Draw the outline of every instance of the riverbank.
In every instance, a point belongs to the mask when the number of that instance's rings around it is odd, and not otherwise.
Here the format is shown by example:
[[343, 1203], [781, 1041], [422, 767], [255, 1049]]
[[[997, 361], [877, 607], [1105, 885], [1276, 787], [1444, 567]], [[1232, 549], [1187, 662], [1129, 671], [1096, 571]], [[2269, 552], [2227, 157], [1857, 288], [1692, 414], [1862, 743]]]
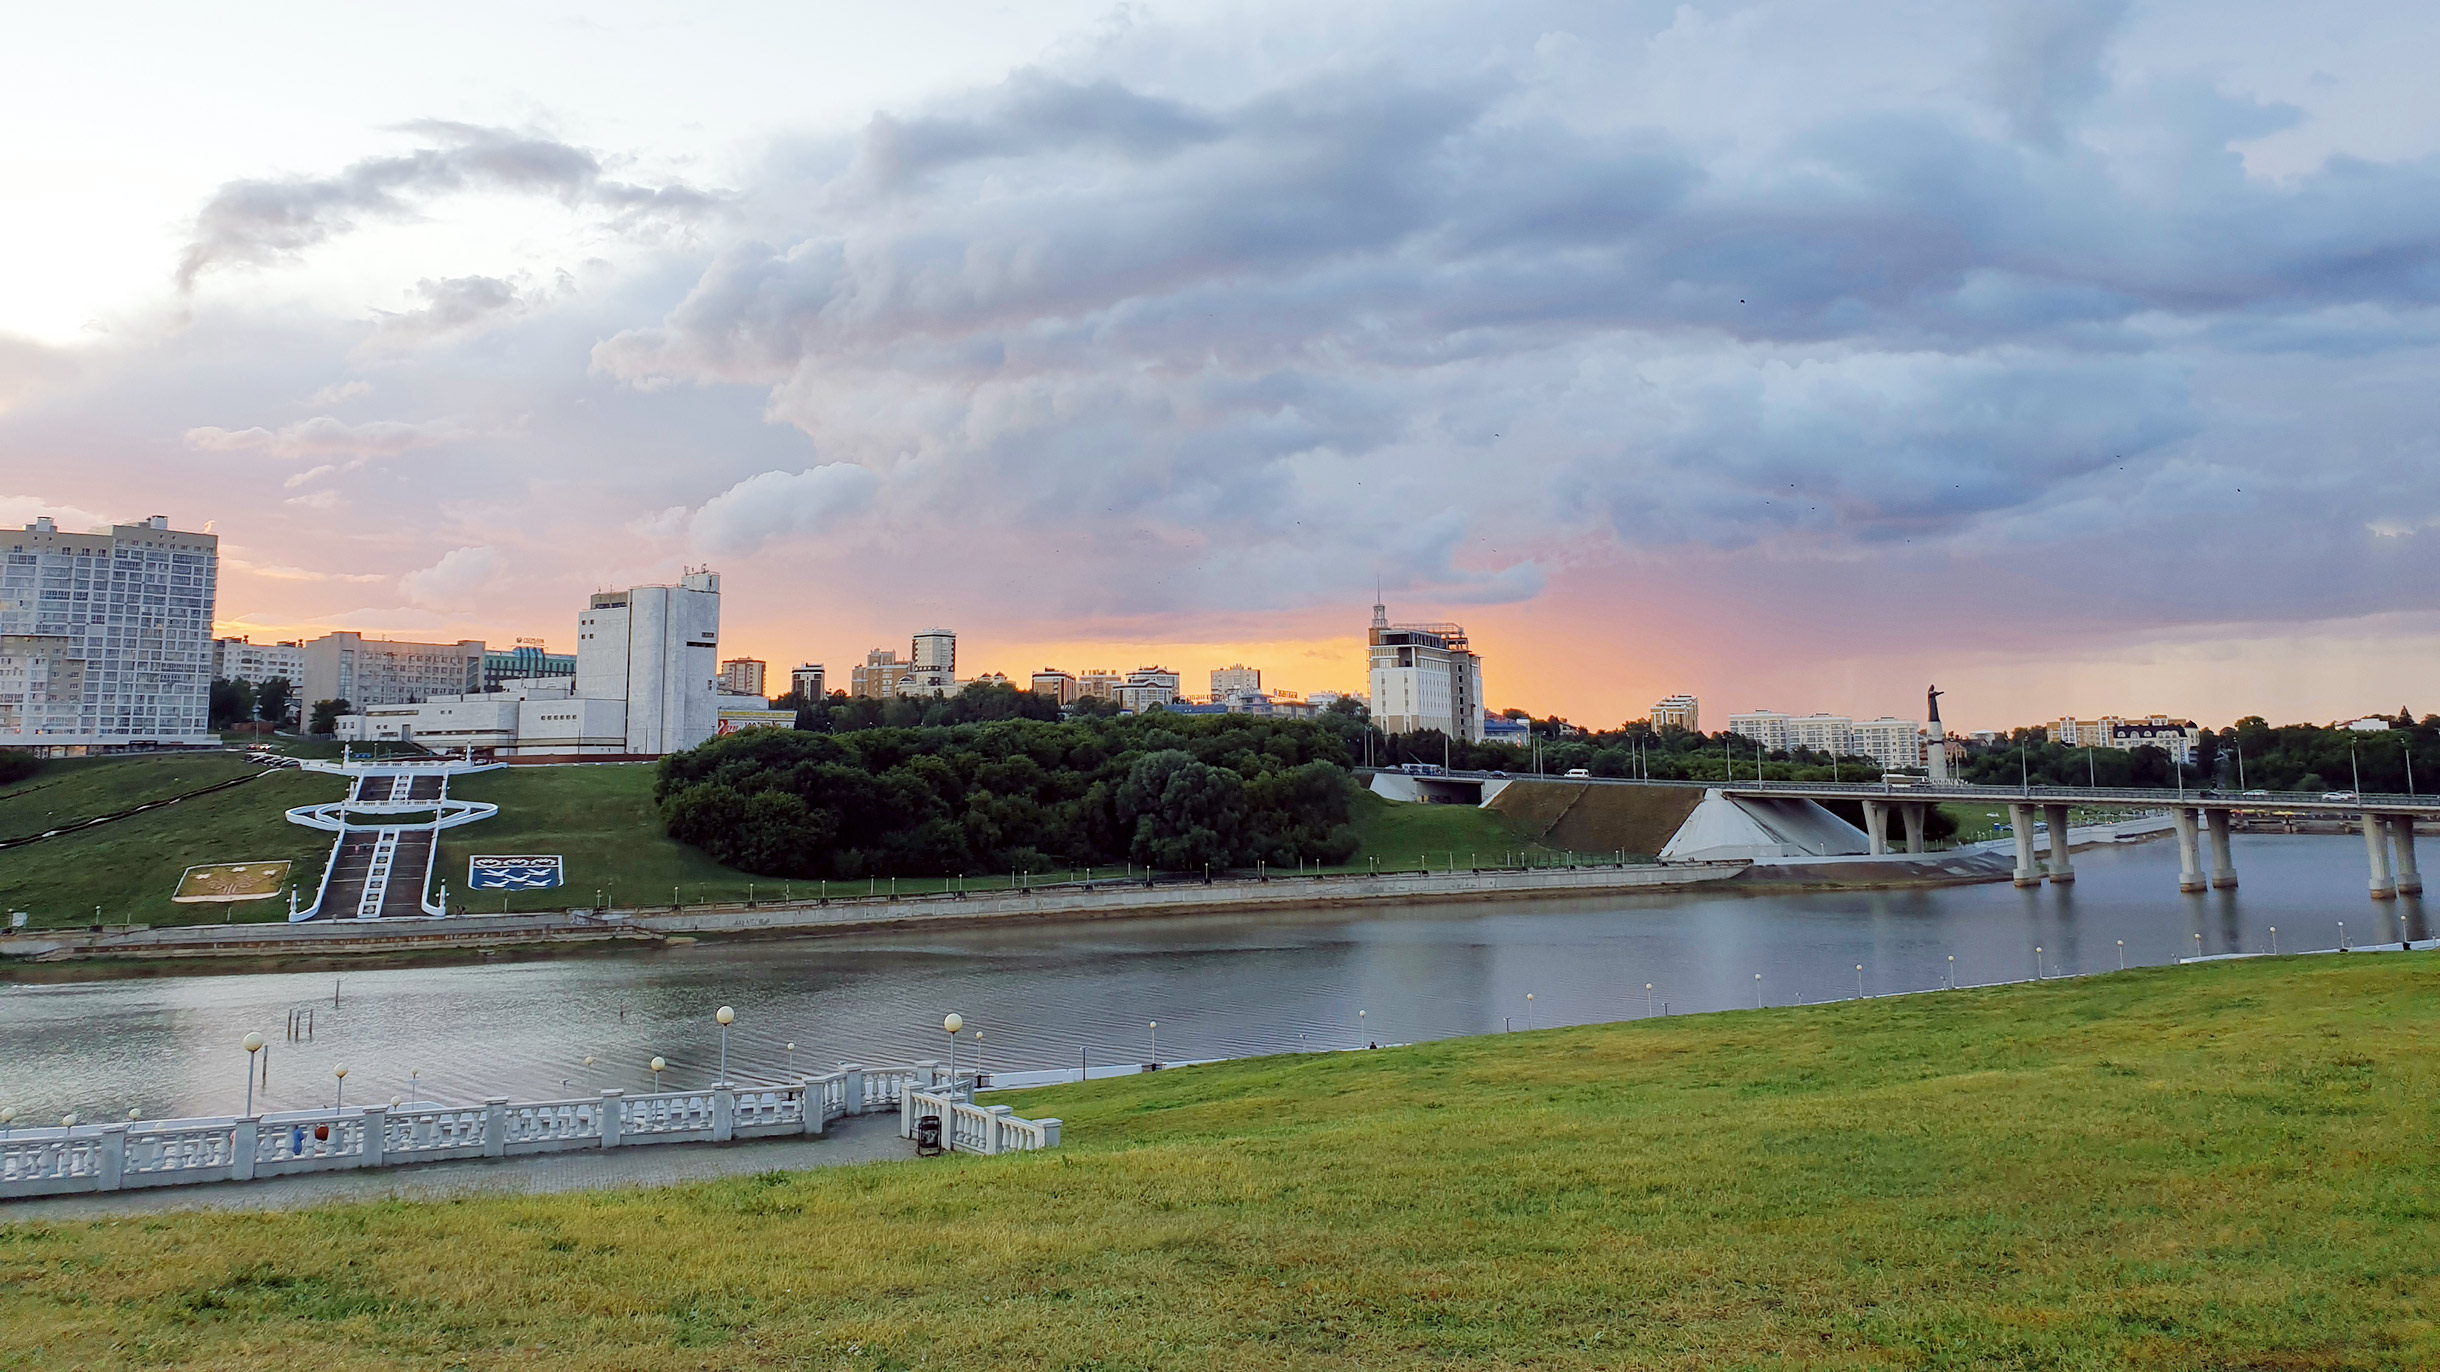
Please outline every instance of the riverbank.
[[886, 1163], [640, 1191], [357, 1204], [274, 1214], [169, 1213], [130, 1223], [37, 1223], [0, 1228], [0, 1362], [90, 1366], [142, 1356], [188, 1366], [749, 1367], [794, 1361], [852, 1366], [1424, 1367], [1463, 1361], [1560, 1367], [1815, 1366], [2421, 1366], [2440, 1358], [2430, 1304], [2428, 1105], [2440, 1083], [2440, 955], [2254, 959], [1981, 990], [1436, 1042], [1405, 1049], [1265, 1058], [1030, 1092], [1010, 1104], [1067, 1121], [1059, 1154]]
[[[196, 970], [317, 970], [349, 964], [400, 965], [416, 959], [529, 956], [713, 938], [818, 937], [930, 926], [975, 926], [1197, 915], [1509, 901], [1708, 889], [1788, 892], [1922, 889], [2008, 880], [2014, 860], [2004, 845], [1986, 844], [1918, 855], [1700, 863], [1579, 865], [1519, 869], [1334, 873], [1209, 881], [1118, 879], [1054, 882], [1014, 889], [892, 895], [873, 882], [870, 895], [832, 899], [727, 902], [407, 920], [162, 926], [22, 931], [0, 939], [0, 979], [56, 980], [72, 966], [114, 965], [142, 975]], [[2071, 852], [2149, 841], [2166, 830], [2161, 823], [2138, 821], [2071, 831]]]
[[1046, 884], [1021, 890], [762, 902], [406, 920], [137, 927], [91, 931], [30, 931], [0, 940], [0, 957], [41, 965], [103, 961], [154, 963], [233, 959], [262, 963], [321, 965], [335, 959], [446, 952], [459, 954], [738, 937], [808, 937], [928, 926], [967, 926], [1306, 909], [1313, 910], [1657, 892], [1713, 885], [1739, 876], [1746, 863], [1700, 863], [1276, 877], [1208, 882], [1112, 880]]

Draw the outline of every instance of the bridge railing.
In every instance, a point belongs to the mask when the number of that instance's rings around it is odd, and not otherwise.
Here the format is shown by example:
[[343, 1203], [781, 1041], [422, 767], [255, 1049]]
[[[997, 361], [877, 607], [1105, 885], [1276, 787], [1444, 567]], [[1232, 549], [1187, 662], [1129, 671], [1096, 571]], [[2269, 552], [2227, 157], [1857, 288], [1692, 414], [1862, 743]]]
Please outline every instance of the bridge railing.
[[[497, 1096], [476, 1105], [397, 1104], [131, 1123], [81, 1124], [0, 1132], [0, 1199], [262, 1178], [296, 1173], [613, 1147], [820, 1134], [842, 1117], [899, 1110], [905, 1127], [909, 1101], [949, 1100], [939, 1063], [926, 1062], [904, 1067], [843, 1066], [832, 1072], [770, 1083], [630, 1095], [614, 1088], [592, 1097], [520, 1102]], [[973, 1152], [1057, 1146], [1057, 1122], [1015, 1120], [1004, 1107], [991, 1107], [962, 1122]]]

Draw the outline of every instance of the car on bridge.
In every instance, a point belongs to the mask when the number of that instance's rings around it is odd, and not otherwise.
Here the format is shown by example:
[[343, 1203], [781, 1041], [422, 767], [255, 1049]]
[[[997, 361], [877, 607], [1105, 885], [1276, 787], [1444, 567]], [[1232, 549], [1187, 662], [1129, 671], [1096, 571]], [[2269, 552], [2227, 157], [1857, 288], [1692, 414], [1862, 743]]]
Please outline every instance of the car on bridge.
[[2352, 802], [2360, 798], [2356, 792], [2349, 790], [2325, 792], [2321, 798], [2324, 802]]

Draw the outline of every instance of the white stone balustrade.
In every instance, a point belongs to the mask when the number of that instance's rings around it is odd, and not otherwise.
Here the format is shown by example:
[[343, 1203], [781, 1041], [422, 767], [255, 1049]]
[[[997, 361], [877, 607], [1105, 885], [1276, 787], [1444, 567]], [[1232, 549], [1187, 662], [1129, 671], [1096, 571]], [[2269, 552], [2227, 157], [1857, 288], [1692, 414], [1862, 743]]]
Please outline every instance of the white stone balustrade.
[[941, 1142], [952, 1151], [987, 1155], [1058, 1147], [1063, 1123], [1058, 1119], [1027, 1120], [1015, 1116], [1008, 1105], [978, 1106], [947, 1091], [909, 1089], [901, 1104], [901, 1137], [914, 1137], [917, 1121], [931, 1117], [942, 1122]]
[[494, 1098], [474, 1106], [376, 1106], [225, 1117], [14, 1130], [0, 1137], [0, 1199], [250, 1179], [306, 1172], [609, 1147], [823, 1134], [830, 1122], [849, 1115], [898, 1111], [905, 1137], [922, 1114], [944, 1115], [958, 1151], [991, 1153], [1058, 1146], [1059, 1120], [1019, 1120], [1004, 1107], [977, 1107], [951, 1092], [937, 1062], [874, 1069], [856, 1065], [786, 1083], [632, 1095], [609, 1089], [596, 1098], [526, 1102]]

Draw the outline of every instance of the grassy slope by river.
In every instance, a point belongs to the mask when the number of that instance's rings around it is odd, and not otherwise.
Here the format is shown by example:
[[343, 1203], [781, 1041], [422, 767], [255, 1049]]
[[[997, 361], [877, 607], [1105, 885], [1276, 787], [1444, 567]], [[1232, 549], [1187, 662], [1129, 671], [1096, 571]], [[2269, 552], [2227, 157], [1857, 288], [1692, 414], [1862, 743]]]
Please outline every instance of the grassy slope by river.
[[572, 1368], [1235, 1367], [2415, 1367], [2440, 1361], [2432, 1131], [2440, 1065], [2440, 957], [2384, 954], [2157, 968], [2080, 981], [1499, 1036], [1368, 1053], [1266, 1059], [1033, 1092], [1019, 1113], [1064, 1116], [1071, 1146], [1055, 1154], [919, 1161], [636, 1192], [0, 1226], [0, 1366]]
[[[661, 903], [680, 893], [686, 903], [815, 893], [820, 883], [778, 881], [729, 869], [665, 835], [651, 797], [655, 768], [649, 764], [508, 768], [459, 779], [451, 794], [501, 806], [497, 817], [445, 832], [436, 871], [449, 882], [453, 904], [473, 900], [480, 909], [530, 911], [590, 904], [597, 889], [619, 902]], [[107, 921], [164, 924], [286, 918], [285, 901], [252, 902], [231, 907], [175, 905], [169, 899], [185, 866], [207, 862], [289, 858], [309, 893], [329, 852], [330, 836], [284, 822], [285, 808], [342, 798], [345, 786], [337, 778], [290, 769], [222, 793], [0, 854], [0, 909], [26, 909], [37, 926], [89, 924], [99, 904]], [[1385, 867], [1412, 870], [1428, 850], [1436, 867], [1453, 851], [1462, 867], [1477, 853], [1487, 864], [1516, 849], [1539, 852], [1504, 815], [1463, 806], [1394, 805], [1366, 792], [1356, 795], [1354, 816], [1363, 846], [1348, 867], [1363, 871], [1374, 857]], [[0, 817], [9, 805], [83, 814], [102, 813], [244, 771], [250, 765], [234, 757], [187, 754], [128, 759], [45, 772], [0, 796]], [[476, 854], [556, 853], [566, 858], [567, 887], [506, 896], [466, 892], [467, 858]], [[941, 880], [901, 879], [898, 890], [908, 893], [941, 889]], [[1008, 877], [970, 878], [970, 890], [1006, 886]]]

